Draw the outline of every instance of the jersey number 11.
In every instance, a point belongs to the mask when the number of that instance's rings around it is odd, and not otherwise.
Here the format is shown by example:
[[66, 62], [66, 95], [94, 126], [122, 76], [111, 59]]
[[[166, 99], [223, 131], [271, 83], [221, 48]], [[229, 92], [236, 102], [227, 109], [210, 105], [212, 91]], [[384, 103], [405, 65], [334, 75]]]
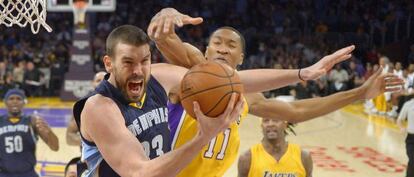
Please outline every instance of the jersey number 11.
[[[223, 136], [224, 136], [222, 145], [220, 150], [218, 154], [217, 155], [216, 159], [218, 160], [222, 160], [224, 157], [227, 146], [229, 142], [230, 132], [231, 134], [231, 129], [229, 128], [223, 132]], [[207, 150], [205, 151], [204, 156], [206, 158], [212, 158], [214, 154], [214, 148], [217, 140], [217, 136], [210, 141], [210, 142]]]

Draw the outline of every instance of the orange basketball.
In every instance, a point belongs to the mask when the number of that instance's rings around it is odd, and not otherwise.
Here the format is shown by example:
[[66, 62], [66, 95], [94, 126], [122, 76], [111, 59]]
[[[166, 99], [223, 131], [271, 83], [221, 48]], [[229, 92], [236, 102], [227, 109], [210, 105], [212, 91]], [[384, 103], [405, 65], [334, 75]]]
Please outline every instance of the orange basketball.
[[181, 83], [181, 94], [180, 92], [181, 103], [188, 114], [195, 118], [193, 103], [195, 100], [199, 103], [201, 111], [206, 115], [210, 117], [216, 117], [224, 112], [230, 100], [232, 93], [238, 93], [236, 101], [243, 90], [243, 86], [236, 71], [228, 66], [214, 61], [209, 61], [197, 65], [191, 68], [184, 77]]

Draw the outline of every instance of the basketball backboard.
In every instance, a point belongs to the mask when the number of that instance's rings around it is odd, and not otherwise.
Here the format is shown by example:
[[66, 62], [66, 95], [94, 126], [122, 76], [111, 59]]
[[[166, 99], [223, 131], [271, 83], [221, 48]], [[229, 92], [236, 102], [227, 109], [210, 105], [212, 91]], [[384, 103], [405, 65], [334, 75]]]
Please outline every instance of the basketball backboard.
[[[110, 12], [115, 10], [116, 4], [116, 0], [87, 0], [88, 5], [86, 11], [97, 12]], [[47, 11], [56, 12], [68, 12], [73, 11], [73, 4], [74, 0], [47, 0]]]

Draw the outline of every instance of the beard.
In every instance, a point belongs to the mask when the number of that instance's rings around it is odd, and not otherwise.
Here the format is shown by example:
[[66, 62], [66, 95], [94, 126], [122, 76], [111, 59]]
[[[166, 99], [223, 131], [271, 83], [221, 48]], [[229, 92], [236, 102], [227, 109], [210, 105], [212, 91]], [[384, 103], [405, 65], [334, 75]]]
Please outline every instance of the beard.
[[[132, 75], [127, 78], [125, 82], [123, 82], [116, 76], [118, 75], [114, 75], [115, 80], [116, 84], [116, 87], [120, 90], [122, 95], [123, 95], [124, 99], [131, 103], [136, 102], [140, 102], [142, 98], [146, 92], [146, 88], [148, 80], [142, 75]], [[128, 81], [135, 80], [139, 80], [141, 79], [143, 80], [139, 96], [130, 96], [128, 93]]]

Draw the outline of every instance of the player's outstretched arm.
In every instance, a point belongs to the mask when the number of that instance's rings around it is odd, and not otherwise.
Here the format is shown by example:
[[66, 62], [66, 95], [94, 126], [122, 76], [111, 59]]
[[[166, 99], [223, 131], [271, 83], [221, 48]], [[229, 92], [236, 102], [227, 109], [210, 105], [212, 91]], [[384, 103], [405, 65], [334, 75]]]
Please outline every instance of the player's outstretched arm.
[[371, 99], [386, 91], [396, 91], [400, 89], [392, 86], [402, 85], [403, 81], [393, 74], [381, 74], [381, 68], [376, 73], [369, 78], [363, 85], [357, 88], [347, 91], [340, 92], [329, 96], [316, 98], [307, 99], [290, 102], [285, 102], [276, 100], [266, 99], [262, 94], [246, 94], [247, 101], [250, 105], [249, 109], [251, 113], [260, 117], [282, 119], [294, 123], [300, 122], [321, 116], [339, 109], [351, 103], [361, 99]]
[[[220, 132], [227, 128], [239, 115], [243, 105], [243, 101], [238, 101], [236, 106], [232, 106], [235, 102], [235, 96], [233, 96], [227, 109], [224, 114], [217, 118], [209, 118], [203, 115], [200, 111], [198, 104], [195, 104], [195, 110], [199, 124], [199, 131], [196, 137], [182, 147], [178, 149], [165, 154], [157, 158], [150, 160], [146, 157], [143, 147], [133, 134], [125, 127], [125, 122], [120, 111], [115, 102], [108, 98], [100, 95], [96, 95], [88, 99], [81, 114], [81, 130], [82, 134], [86, 139], [95, 143], [100, 151], [103, 157], [108, 163], [120, 176], [131, 177], [163, 177], [174, 176], [189, 163], [198, 152], [215, 136]], [[105, 110], [105, 114], [102, 114], [102, 110]]]
[[238, 177], [248, 177], [250, 169], [251, 161], [251, 153], [250, 149], [247, 151], [239, 157], [238, 164]]
[[298, 70], [289, 70], [267, 69], [258, 69], [239, 71], [239, 74], [243, 83], [245, 87], [245, 91], [249, 93], [261, 92], [278, 88], [286, 86], [300, 81], [301, 80], [311, 80], [316, 79], [326, 74], [334, 65], [351, 57], [351, 52], [356, 48], [352, 45], [341, 49], [331, 54], [324, 57], [317, 63], [309, 67]]
[[176, 26], [181, 27], [188, 24], [195, 25], [202, 23], [203, 19], [199, 17], [195, 18], [189, 16], [181, 13], [176, 10], [172, 8], [164, 8], [153, 17], [148, 27], [147, 32], [150, 38], [155, 42], [157, 47], [162, 54], [167, 59], [169, 63], [176, 65], [185, 67], [190, 68], [195, 65], [206, 60], [201, 52], [201, 51], [192, 45], [188, 43], [183, 42], [175, 32], [174, 27]]
[[56, 151], [60, 150], [59, 149], [59, 143], [58, 138], [54, 132], [52, 130], [46, 121], [42, 118], [37, 115], [34, 115], [32, 118], [32, 125], [35, 131], [48, 146], [51, 150]]

